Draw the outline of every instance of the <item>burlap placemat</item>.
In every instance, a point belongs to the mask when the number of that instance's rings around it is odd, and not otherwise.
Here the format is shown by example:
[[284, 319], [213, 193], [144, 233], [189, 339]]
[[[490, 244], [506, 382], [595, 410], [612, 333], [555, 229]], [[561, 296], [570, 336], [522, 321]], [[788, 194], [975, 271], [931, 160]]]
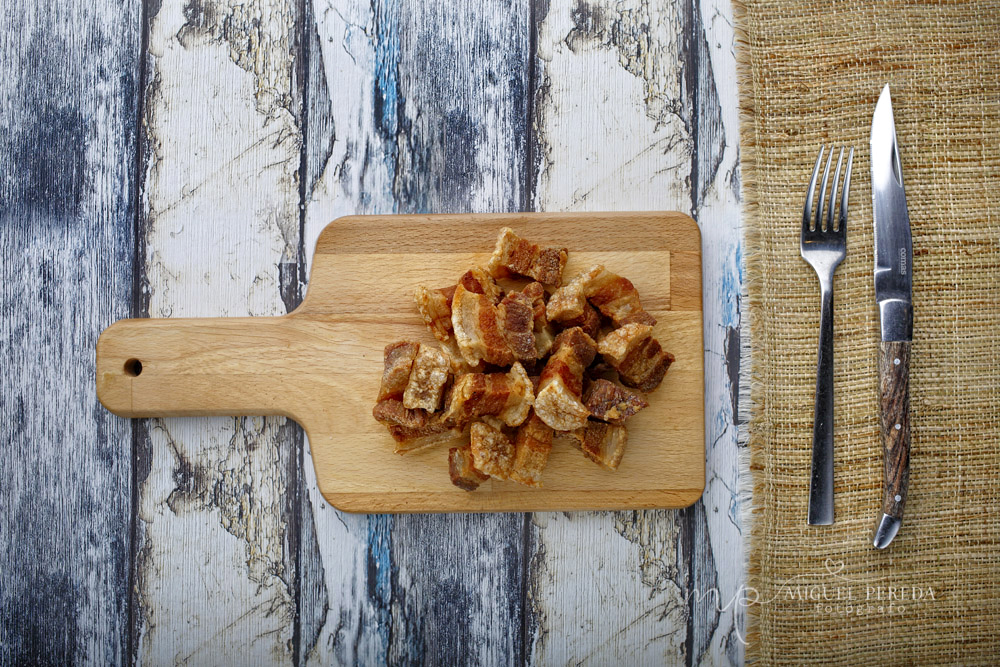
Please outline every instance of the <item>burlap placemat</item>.
[[[753, 356], [751, 459], [753, 494], [749, 590], [748, 659], [767, 663], [876, 664], [999, 663], [1000, 654], [1000, 284], [1000, 4], [994, 2], [943, 3], [750, 1], [736, 3], [740, 45], [742, 125], [741, 159], [746, 205], [747, 272]], [[915, 324], [911, 377], [912, 443], [910, 492], [901, 534], [885, 552], [872, 549], [871, 533], [880, 510], [882, 465], [877, 416], [877, 321], [872, 274], [873, 242], [868, 142], [872, 112], [883, 85], [890, 82], [912, 227]], [[825, 528], [806, 526], [819, 304], [818, 279], [799, 254], [799, 224], [808, 178], [819, 147], [826, 142], [856, 146], [847, 257], [835, 278], [836, 524]]]

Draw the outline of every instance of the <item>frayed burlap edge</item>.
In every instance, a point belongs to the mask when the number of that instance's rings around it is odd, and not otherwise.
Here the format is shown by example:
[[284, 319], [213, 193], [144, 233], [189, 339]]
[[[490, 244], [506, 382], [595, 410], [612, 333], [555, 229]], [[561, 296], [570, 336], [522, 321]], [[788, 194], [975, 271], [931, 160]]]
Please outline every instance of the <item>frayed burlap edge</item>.
[[758, 340], [762, 325], [759, 319], [760, 291], [754, 288], [762, 275], [759, 251], [759, 195], [757, 178], [758, 140], [755, 118], [756, 106], [753, 65], [747, 27], [747, 8], [744, 0], [733, 0], [739, 107], [744, 259], [745, 264], [744, 287], [746, 297], [743, 310], [749, 321], [750, 358], [749, 391], [745, 394], [746, 404], [741, 406], [749, 417], [747, 421], [747, 446], [741, 450], [740, 463], [743, 531], [750, 536], [745, 550], [746, 578], [745, 599], [747, 603], [745, 622], [746, 661], [749, 665], [758, 662], [760, 638], [759, 623], [759, 606], [754, 603], [754, 591], [759, 590], [760, 554], [765, 542], [756, 516], [761, 512], [754, 499], [762, 497], [765, 478], [762, 472], [764, 439], [761, 432], [763, 411], [755, 409], [764, 398], [761, 374], [752, 360], [759, 358], [760, 348], [753, 342]]

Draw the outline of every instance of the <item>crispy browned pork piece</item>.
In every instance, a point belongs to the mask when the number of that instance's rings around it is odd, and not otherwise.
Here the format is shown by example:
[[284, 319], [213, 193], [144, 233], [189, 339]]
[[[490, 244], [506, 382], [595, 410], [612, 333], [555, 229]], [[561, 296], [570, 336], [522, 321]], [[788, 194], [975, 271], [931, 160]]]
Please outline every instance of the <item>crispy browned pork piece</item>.
[[444, 388], [451, 374], [451, 362], [443, 352], [427, 345], [421, 345], [413, 362], [407, 386], [403, 395], [403, 405], [407, 408], [421, 408], [431, 412], [437, 411], [440, 405]]
[[593, 340], [578, 327], [561, 332], [556, 338], [552, 353], [540, 377], [539, 386], [534, 405], [536, 414], [550, 427], [559, 431], [567, 431], [583, 427], [590, 413], [581, 402], [584, 369], [595, 359], [596, 346]]
[[453, 334], [451, 317], [452, 309], [451, 304], [455, 289], [455, 285], [449, 288], [429, 289], [423, 286], [418, 286], [415, 291], [414, 296], [420, 315], [431, 332], [440, 342], [447, 342]]
[[503, 228], [500, 232], [494, 252], [486, 268], [493, 277], [505, 277], [508, 273], [528, 277], [546, 285], [557, 286], [561, 284], [562, 271], [569, 255], [565, 248], [543, 248], [519, 237], [509, 228]]
[[392, 425], [388, 426], [389, 432], [395, 442], [395, 452], [400, 455], [440, 444], [453, 441], [462, 435], [462, 430], [456, 427], [439, 413], [436, 413], [428, 416], [426, 424], [419, 428], [413, 428]]
[[452, 325], [459, 351], [466, 363], [473, 365], [481, 361], [500, 366], [507, 366], [516, 361], [527, 361], [537, 359], [537, 351], [535, 347], [533, 305], [529, 296], [515, 292], [507, 295], [497, 306], [489, 295], [470, 292], [460, 283], [456, 289], [452, 304]]
[[596, 265], [575, 278], [567, 285], [557, 290], [550, 299], [547, 308], [547, 313], [549, 320], [563, 323], [576, 322], [578, 318], [585, 317], [587, 300], [602, 314], [610, 318], [616, 327], [632, 322], [655, 325], [656, 320], [642, 308], [638, 293], [631, 281], [608, 271], [601, 265]]
[[[414, 298], [421, 316], [431, 333], [440, 341], [444, 343], [450, 340], [453, 334], [452, 315], [452, 303], [457, 284], [444, 288], [431, 289], [424, 286], [418, 286], [415, 291]], [[502, 291], [493, 279], [484, 269], [476, 267], [468, 271], [460, 277], [459, 282], [467, 291], [488, 296], [495, 304], [502, 295]]]
[[622, 459], [627, 443], [627, 431], [625, 426], [605, 423], [599, 421], [589, 420], [585, 427], [575, 430], [572, 434], [577, 444], [586, 456], [603, 467], [613, 471], [617, 469]]
[[598, 344], [598, 349], [603, 359], [617, 370], [622, 383], [648, 393], [658, 387], [670, 365], [674, 360], [673, 355], [663, 350], [660, 344], [652, 335], [652, 327], [646, 324], [630, 323], [607, 334]]
[[373, 409], [373, 415], [376, 420], [386, 426], [395, 443], [395, 453], [403, 454], [447, 441], [461, 434], [461, 430], [456, 428], [439, 413], [430, 415], [424, 409], [409, 409], [404, 407], [402, 401], [395, 399], [385, 399], [377, 403]]
[[[402, 341], [386, 346], [384, 353], [384, 372], [377, 401], [372, 412], [375, 419], [387, 427], [396, 444], [395, 451], [401, 454], [449, 440], [462, 432], [439, 414], [430, 414], [423, 408], [433, 402], [435, 409], [439, 402], [443, 385], [436, 387], [444, 373], [444, 383], [450, 368], [443, 354], [434, 349], [421, 346], [417, 343]], [[433, 400], [436, 393], [437, 401]]]
[[493, 278], [485, 269], [478, 267], [474, 267], [461, 276], [458, 283], [468, 291], [484, 295], [490, 298], [493, 303], [497, 303], [503, 295], [502, 289], [498, 286]]
[[487, 415], [496, 416], [508, 426], [517, 426], [526, 419], [534, 400], [531, 382], [521, 364], [515, 362], [508, 373], [469, 373], [458, 377], [452, 388], [445, 418], [459, 425], [463, 425], [477, 418]]
[[597, 265], [577, 276], [568, 284], [558, 289], [551, 295], [546, 308], [547, 317], [550, 322], [567, 322], [583, 316], [587, 302], [586, 289], [591, 280], [603, 270], [603, 266]]
[[531, 361], [537, 358], [538, 354], [535, 346], [534, 323], [534, 313], [532, 299], [523, 293], [514, 292], [505, 296], [498, 306], [499, 323], [508, 347], [516, 360], [523, 361]]
[[579, 327], [588, 335], [593, 339], [597, 340], [601, 327], [601, 317], [597, 310], [589, 303], [585, 302], [583, 308], [583, 313], [579, 316], [566, 320], [561, 323], [565, 328]]
[[643, 310], [639, 297], [638, 292], [631, 281], [608, 271], [602, 267], [601, 271], [591, 278], [586, 287], [586, 295], [588, 300], [604, 315], [611, 318], [615, 326], [619, 327], [632, 322], [651, 325], [656, 325], [656, 320], [650, 314]]
[[401, 399], [408, 383], [413, 362], [419, 350], [419, 343], [406, 341], [400, 341], [387, 345], [384, 349], [384, 369], [379, 391], [376, 402], [391, 398]]
[[515, 451], [513, 463], [509, 476], [509, 480], [522, 484], [535, 487], [542, 487], [541, 476], [542, 472], [547, 463], [552, 444], [554, 431], [536, 415], [532, 413], [529, 417], [517, 430], [514, 443]]
[[510, 365], [515, 359], [502, 330], [498, 309], [489, 296], [468, 291], [460, 284], [456, 289], [452, 304], [452, 324], [456, 340], [463, 358], [472, 366], [482, 360], [495, 365], [502, 366]]
[[521, 293], [530, 299], [532, 304], [534, 325], [533, 327], [535, 346], [537, 354], [536, 358], [541, 359], [549, 353], [557, 333], [555, 329], [548, 321], [546, 313], [546, 293], [543, 285], [538, 282], [531, 282], [522, 289]]
[[400, 399], [385, 399], [376, 403], [372, 412], [374, 419], [387, 426], [400, 426], [413, 429], [423, 428], [427, 423], [428, 413], [421, 409], [414, 409], [406, 408]]
[[473, 460], [473, 466], [482, 473], [498, 479], [508, 479], [514, 459], [515, 450], [514, 444], [508, 436], [502, 432], [500, 422], [487, 417], [484, 421], [478, 421], [473, 423], [470, 428], [470, 444]]
[[619, 424], [649, 405], [642, 396], [605, 379], [596, 379], [590, 385], [585, 393], [583, 403], [593, 417], [603, 421]]
[[451, 480], [454, 485], [467, 491], [474, 491], [483, 482], [489, 479], [488, 475], [483, 474], [474, 467], [471, 446], [467, 444], [460, 448], [450, 448], [449, 453], [449, 472]]

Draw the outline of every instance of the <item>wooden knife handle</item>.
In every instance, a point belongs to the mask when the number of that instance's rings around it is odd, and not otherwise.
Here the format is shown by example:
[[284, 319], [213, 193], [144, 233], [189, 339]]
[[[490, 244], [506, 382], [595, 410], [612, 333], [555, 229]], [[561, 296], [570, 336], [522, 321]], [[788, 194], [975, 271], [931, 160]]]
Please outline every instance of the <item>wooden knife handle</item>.
[[299, 340], [300, 335], [292, 318], [286, 317], [176, 319], [132, 319], [119, 321], [107, 328], [99, 338], [96, 351], [97, 395], [102, 404], [113, 413], [125, 417], [208, 416], [215, 415], [284, 415], [294, 418], [297, 402], [295, 374], [302, 370]]
[[907, 341], [881, 341], [880, 345], [879, 364], [880, 409], [884, 472], [884, 491], [882, 509], [885, 514], [895, 518], [902, 518], [907, 495], [909, 470], [910, 430], [909, 401], [909, 367], [911, 343]]

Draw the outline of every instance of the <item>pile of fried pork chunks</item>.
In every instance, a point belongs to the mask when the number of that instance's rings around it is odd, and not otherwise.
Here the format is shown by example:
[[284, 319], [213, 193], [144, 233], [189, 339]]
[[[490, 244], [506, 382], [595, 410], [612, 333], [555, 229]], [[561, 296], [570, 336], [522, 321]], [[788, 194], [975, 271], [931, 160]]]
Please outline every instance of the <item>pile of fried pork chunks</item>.
[[656, 320], [643, 309], [637, 290], [631, 282], [598, 264], [563, 284], [563, 271], [569, 255], [565, 248], [542, 248], [505, 228], [500, 231], [494, 252], [485, 266], [469, 268], [452, 286], [441, 288], [416, 287], [416, 307], [438, 344], [399, 340], [384, 347], [384, 370], [373, 416], [388, 429], [399, 455], [461, 439], [466, 443], [447, 452], [452, 483], [470, 492], [492, 477], [539, 488], [555, 436], [571, 441], [590, 459], [609, 470], [616, 471], [627, 447], [627, 419], [649, 405], [645, 395], [657, 389], [674, 359], [651, 334]]

